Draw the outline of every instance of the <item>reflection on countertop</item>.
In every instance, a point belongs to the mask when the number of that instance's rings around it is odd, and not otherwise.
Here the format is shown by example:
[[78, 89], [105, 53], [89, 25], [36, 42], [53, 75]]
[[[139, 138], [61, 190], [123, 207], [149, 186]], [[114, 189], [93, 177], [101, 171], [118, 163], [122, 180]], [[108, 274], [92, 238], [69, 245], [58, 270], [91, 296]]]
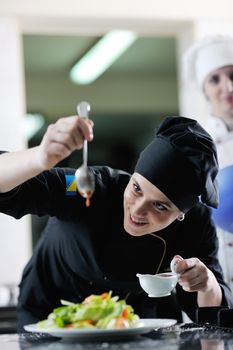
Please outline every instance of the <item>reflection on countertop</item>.
[[134, 338], [112, 340], [110, 339], [96, 342], [82, 341], [77, 340], [67, 341], [44, 334], [40, 333], [8, 334], [0, 335], [0, 349], [3, 350], [27, 350], [40, 350], [44, 349], [61, 350], [103, 350], [107, 349], [112, 350], [141, 350], [139, 349], [148, 350], [156, 349], [163, 350], [228, 350], [233, 349], [233, 329], [223, 328], [207, 325], [188, 324], [190, 325], [177, 325], [169, 328], [151, 332], [146, 335], [133, 337]]

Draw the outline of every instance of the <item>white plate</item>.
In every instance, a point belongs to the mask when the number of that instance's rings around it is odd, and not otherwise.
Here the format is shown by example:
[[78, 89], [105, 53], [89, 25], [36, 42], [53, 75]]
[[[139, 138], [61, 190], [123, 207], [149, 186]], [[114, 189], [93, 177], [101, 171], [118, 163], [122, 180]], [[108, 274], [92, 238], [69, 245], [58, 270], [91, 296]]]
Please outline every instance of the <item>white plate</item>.
[[38, 324], [33, 324], [25, 325], [24, 328], [27, 331], [32, 332], [43, 333], [47, 333], [53, 336], [68, 339], [76, 338], [82, 340], [88, 340], [108, 338], [120, 337], [144, 334], [149, 332], [154, 329], [164, 328], [165, 327], [170, 327], [178, 322], [174, 319], [160, 319], [141, 319], [140, 320], [137, 326], [129, 328], [121, 329], [84, 329], [50, 328], [38, 328]]

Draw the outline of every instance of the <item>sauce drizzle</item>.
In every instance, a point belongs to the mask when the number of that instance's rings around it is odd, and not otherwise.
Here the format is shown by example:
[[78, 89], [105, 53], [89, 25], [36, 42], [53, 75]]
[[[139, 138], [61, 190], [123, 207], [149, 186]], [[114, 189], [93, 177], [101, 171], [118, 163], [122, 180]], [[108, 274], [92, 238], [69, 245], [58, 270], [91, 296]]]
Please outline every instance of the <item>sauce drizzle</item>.
[[90, 207], [90, 198], [92, 197], [93, 193], [92, 191], [84, 191], [86, 192], [82, 191], [79, 191], [79, 193], [80, 193], [82, 197], [86, 198], [86, 202], [85, 203], [86, 207]]

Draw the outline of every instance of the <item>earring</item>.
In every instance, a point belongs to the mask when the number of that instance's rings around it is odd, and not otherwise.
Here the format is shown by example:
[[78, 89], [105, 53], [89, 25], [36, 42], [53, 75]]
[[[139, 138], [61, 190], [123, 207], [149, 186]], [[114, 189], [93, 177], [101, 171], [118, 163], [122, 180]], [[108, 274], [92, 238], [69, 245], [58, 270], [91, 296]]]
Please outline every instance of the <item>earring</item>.
[[183, 221], [185, 217], [185, 214], [183, 213], [181, 213], [177, 218], [178, 221]]

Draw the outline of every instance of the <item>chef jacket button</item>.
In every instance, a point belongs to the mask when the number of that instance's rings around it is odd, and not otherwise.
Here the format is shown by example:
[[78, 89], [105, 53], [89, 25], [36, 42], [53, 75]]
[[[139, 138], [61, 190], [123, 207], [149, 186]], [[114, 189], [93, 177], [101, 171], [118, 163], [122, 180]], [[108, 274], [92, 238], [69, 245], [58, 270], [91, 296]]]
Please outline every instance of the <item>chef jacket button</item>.
[[104, 278], [104, 280], [107, 280], [108, 279], [106, 275]]

